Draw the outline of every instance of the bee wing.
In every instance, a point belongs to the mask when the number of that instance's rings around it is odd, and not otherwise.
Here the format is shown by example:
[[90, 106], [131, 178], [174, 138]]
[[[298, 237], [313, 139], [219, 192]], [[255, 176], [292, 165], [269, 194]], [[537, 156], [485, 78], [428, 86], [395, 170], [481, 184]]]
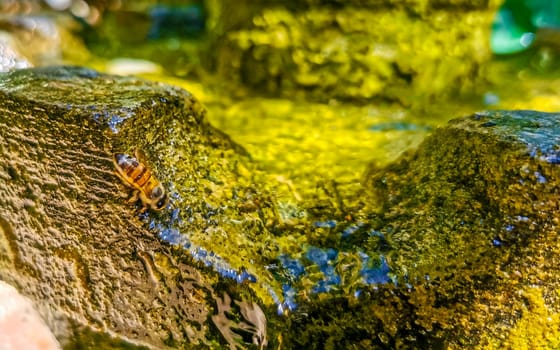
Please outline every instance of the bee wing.
[[135, 148], [134, 153], [135, 156], [138, 161], [142, 164], [148, 164], [146, 155], [144, 151], [139, 148]]

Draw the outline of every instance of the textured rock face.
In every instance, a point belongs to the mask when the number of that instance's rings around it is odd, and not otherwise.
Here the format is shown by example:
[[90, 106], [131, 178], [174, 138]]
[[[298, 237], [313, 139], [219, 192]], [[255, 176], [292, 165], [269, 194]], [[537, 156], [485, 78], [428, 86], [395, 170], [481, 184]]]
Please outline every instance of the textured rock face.
[[[364, 179], [365, 190], [352, 198], [357, 208], [343, 223], [302, 221], [299, 228], [280, 223], [278, 207], [240, 146], [206, 123], [201, 105], [184, 90], [130, 78], [107, 76], [83, 68], [55, 67], [19, 71], [0, 76], [0, 277], [31, 298], [62, 343], [83, 339], [78, 326], [111, 333], [123, 339], [154, 348], [239, 347], [249, 343], [286, 348], [528, 348], [558, 348], [560, 336], [560, 281], [559, 201], [560, 192], [559, 115], [525, 111], [495, 111], [461, 118], [436, 131], [416, 150], [384, 169], [370, 168]], [[132, 153], [137, 147], [145, 152], [149, 166], [171, 194], [171, 205], [161, 212], [140, 215], [126, 202], [127, 190], [113, 173], [112, 152]], [[295, 287], [284, 290], [298, 308], [286, 318], [267, 318], [254, 301], [258, 296], [267, 306], [267, 317], [272, 315], [273, 296], [280, 284], [275, 277]], [[279, 257], [281, 244], [297, 229], [325, 245], [302, 253], [300, 240], [292, 243], [294, 257]], [[218, 277], [213, 269], [244, 284]]]
[[[10, 283], [36, 303], [59, 339], [67, 339], [74, 325], [86, 325], [131, 341], [156, 347], [208, 345], [217, 338], [211, 334], [207, 323], [212, 307], [208, 302], [216, 298], [212, 284], [218, 280], [213, 272], [201, 273], [199, 267], [182, 251], [166, 244], [157, 237], [158, 230], [148, 230], [147, 221], [164, 222], [172, 215], [171, 209], [141, 218], [126, 200], [126, 190], [114, 174], [111, 153], [118, 151], [132, 152], [135, 146], [145, 151], [154, 170], [164, 182], [174, 169], [162, 169], [170, 152], [188, 152], [201, 156], [197, 164], [201, 166], [215, 153], [222, 154], [221, 163], [208, 168], [205, 174], [214, 171], [216, 181], [226, 172], [228, 159], [222, 155], [228, 151], [233, 158], [237, 147], [225, 136], [206, 124], [201, 106], [186, 91], [130, 78], [106, 76], [87, 69], [68, 67], [54, 67], [18, 71], [0, 76], [0, 279]], [[174, 134], [179, 134], [185, 141], [170, 147]]]
[[[435, 264], [444, 271], [455, 265], [456, 261], [443, 259], [447, 256], [469, 256], [500, 255], [501, 249], [517, 246], [521, 248], [533, 240], [539, 240], [559, 230], [558, 195], [560, 190], [559, 175], [559, 155], [560, 133], [558, 125], [559, 115], [527, 111], [496, 111], [476, 114], [470, 117], [455, 120], [429, 137], [414, 155], [399, 162], [380, 172], [372, 171], [369, 178], [371, 188], [375, 188], [386, 212], [386, 217], [398, 221], [402, 231], [407, 231], [406, 237], [394, 232], [393, 238], [398, 238], [404, 245], [398, 248], [426, 254], [424, 258], [402, 267], [412, 273], [420, 268], [419, 278], [432, 269]], [[473, 232], [472, 240], [460, 236]], [[411, 208], [417, 208], [413, 216], [406, 211]], [[449, 240], [448, 244], [441, 244], [444, 236]]]
[[371, 256], [384, 255], [394, 283], [374, 284], [369, 288], [353, 283], [351, 272], [360, 258], [341, 252], [332, 264], [342, 281], [327, 296], [311, 294], [297, 298], [306, 317], [293, 317], [286, 332], [288, 347], [296, 348], [419, 349], [538, 349], [557, 349], [560, 345], [560, 267], [558, 234], [560, 230], [560, 115], [530, 111], [492, 111], [457, 119], [436, 130], [417, 149], [386, 168], [371, 167], [364, 177], [365, 192], [363, 212], [354, 214], [367, 220], [346, 236], [357, 248]]
[[[381, 206], [384, 222], [379, 229], [394, 250], [389, 254], [390, 266], [401, 283], [413, 286], [409, 299], [414, 311], [414, 323], [452, 347], [488, 346], [494, 348], [525, 346], [529, 348], [555, 348], [558, 344], [558, 329], [560, 274], [558, 234], [560, 230], [560, 168], [559, 163], [560, 115], [526, 111], [497, 111], [481, 113], [452, 121], [449, 125], [434, 132], [417, 151], [383, 170], [372, 169], [366, 178], [373, 195], [370, 203]], [[370, 237], [367, 242], [371, 250], [380, 249], [379, 237]], [[549, 318], [550, 323], [536, 322], [543, 315]], [[545, 337], [534, 338], [530, 334], [550, 334]]]

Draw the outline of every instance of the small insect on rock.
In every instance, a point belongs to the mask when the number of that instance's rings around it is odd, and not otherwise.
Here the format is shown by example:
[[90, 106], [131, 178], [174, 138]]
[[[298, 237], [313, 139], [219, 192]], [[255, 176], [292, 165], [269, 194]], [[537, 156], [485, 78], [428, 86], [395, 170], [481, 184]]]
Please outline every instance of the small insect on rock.
[[143, 208], [139, 211], [143, 214], [149, 207], [153, 210], [159, 211], [166, 207], [169, 199], [167, 194], [163, 186], [155, 177], [150, 170], [141, 159], [143, 158], [137, 149], [134, 157], [121, 153], [113, 153], [113, 160], [116, 170], [116, 175], [128, 186], [135, 189], [134, 193], [129, 202], [133, 203], [140, 199], [143, 204]]

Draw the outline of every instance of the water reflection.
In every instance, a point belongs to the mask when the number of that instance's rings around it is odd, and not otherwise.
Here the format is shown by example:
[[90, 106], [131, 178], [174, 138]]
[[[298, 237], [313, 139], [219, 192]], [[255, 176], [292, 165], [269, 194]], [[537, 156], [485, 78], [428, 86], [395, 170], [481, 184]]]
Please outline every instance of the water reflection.
[[[275, 263], [266, 267], [281, 285], [281, 296], [277, 294], [271, 286], [264, 286], [276, 304], [278, 313], [283, 314], [288, 311], [293, 311], [297, 309], [296, 299], [299, 294], [304, 294], [308, 295], [333, 292], [351, 286], [351, 292], [358, 297], [360, 293], [360, 286], [383, 284], [393, 281], [390, 276], [391, 271], [386, 258], [382, 254], [372, 257], [360, 249], [343, 251], [332, 248], [323, 248], [315, 246], [308, 246], [298, 253], [297, 257], [290, 254], [281, 254]], [[238, 283], [262, 283], [257, 276], [250, 273], [245, 269], [237, 269], [231, 266], [226, 257], [222, 257], [204, 247], [199, 246], [191, 242], [188, 232], [181, 232], [178, 228], [183, 220], [181, 209], [171, 207], [168, 220], [163, 220], [159, 217], [150, 217], [149, 213], [142, 214], [142, 218], [148, 222], [149, 229], [158, 233], [161, 239], [173, 245], [183, 248], [194, 260], [202, 263], [207, 267], [211, 268], [223, 277], [234, 280]], [[345, 240], [364, 226], [363, 224], [354, 224], [341, 229], [341, 239]], [[313, 226], [319, 228], [335, 228], [340, 225], [334, 220], [313, 222]], [[367, 235], [385, 238], [380, 231], [370, 230]], [[177, 198], [178, 194], [173, 192], [172, 197]]]

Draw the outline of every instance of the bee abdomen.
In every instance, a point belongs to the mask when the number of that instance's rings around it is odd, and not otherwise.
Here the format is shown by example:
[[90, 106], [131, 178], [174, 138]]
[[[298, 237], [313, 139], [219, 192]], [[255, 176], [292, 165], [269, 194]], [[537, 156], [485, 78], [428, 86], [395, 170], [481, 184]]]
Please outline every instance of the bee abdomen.
[[148, 168], [144, 165], [138, 162], [138, 160], [126, 154], [118, 153], [114, 153], [114, 160], [117, 167], [123, 175], [130, 182], [140, 187], [144, 185], [151, 177], [151, 173]]
[[119, 153], [115, 153], [113, 156], [115, 164], [116, 164], [117, 168], [126, 173], [128, 168], [132, 167], [132, 163], [133, 158], [125, 154]]

